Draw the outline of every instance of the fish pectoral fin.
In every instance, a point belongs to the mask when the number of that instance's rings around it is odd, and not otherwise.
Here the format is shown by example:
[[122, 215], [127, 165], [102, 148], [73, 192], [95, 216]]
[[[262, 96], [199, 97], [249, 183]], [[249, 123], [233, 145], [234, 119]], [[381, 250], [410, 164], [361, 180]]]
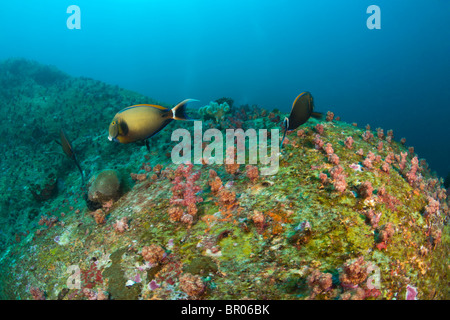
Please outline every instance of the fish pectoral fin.
[[129, 131], [128, 126], [126, 122], [122, 120], [119, 121], [120, 134], [125, 136], [126, 135], [127, 135]]
[[311, 115], [313, 118], [318, 119], [322, 119], [324, 115], [323, 113], [317, 112], [312, 112]]
[[145, 138], [146, 140], [151, 138], [157, 134], [163, 129], [172, 121], [174, 120], [171, 118], [167, 118], [163, 124], [161, 125], [162, 126], [150, 135]]

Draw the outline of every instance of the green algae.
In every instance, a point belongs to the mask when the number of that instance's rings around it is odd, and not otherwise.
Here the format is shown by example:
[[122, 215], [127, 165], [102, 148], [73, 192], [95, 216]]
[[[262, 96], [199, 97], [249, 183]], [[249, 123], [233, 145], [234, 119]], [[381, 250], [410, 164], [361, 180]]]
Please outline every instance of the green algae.
[[122, 255], [126, 252], [126, 248], [116, 250], [116, 251], [112, 253], [110, 257], [112, 262], [111, 266], [107, 268], [103, 271], [103, 275], [108, 281], [108, 285], [107, 290], [111, 296], [112, 299], [119, 300], [137, 300], [141, 292], [142, 288], [142, 284], [138, 283], [130, 287], [126, 287], [126, 282], [125, 273], [122, 267]]
[[242, 263], [248, 260], [252, 254], [252, 251], [254, 239], [253, 235], [249, 234], [245, 234], [239, 230], [236, 230], [232, 237], [228, 237], [221, 240], [219, 243], [222, 249], [222, 256], [218, 259], [223, 260], [234, 260], [238, 262], [238, 263]]
[[183, 267], [183, 271], [189, 273], [193, 274], [202, 275], [214, 274], [218, 272], [218, 267], [214, 260], [210, 257], [206, 256], [196, 256], [198, 257], [194, 257], [190, 263], [186, 263]]

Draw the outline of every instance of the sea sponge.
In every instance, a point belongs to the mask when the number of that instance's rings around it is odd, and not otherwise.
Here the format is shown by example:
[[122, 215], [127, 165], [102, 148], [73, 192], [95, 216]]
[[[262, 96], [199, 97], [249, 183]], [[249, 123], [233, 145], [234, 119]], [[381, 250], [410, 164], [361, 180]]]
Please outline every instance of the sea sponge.
[[200, 114], [205, 118], [211, 118], [215, 119], [216, 124], [217, 123], [224, 119], [225, 114], [229, 112], [231, 108], [227, 102], [224, 102], [220, 104], [217, 102], [211, 101], [209, 104], [199, 109], [199, 114]]
[[115, 201], [121, 196], [122, 192], [120, 175], [116, 170], [108, 169], [102, 171], [95, 176], [91, 178], [89, 187], [88, 196], [90, 201], [102, 204], [112, 200]]
[[206, 287], [202, 280], [200, 276], [191, 274], [189, 273], [184, 273], [179, 279], [180, 283], [179, 284], [179, 288], [183, 291], [190, 297], [197, 297], [204, 293]]
[[142, 249], [142, 255], [145, 261], [147, 261], [153, 264], [157, 264], [162, 262], [165, 256], [165, 251], [161, 246], [154, 244], [153, 244], [149, 246], [144, 246]]

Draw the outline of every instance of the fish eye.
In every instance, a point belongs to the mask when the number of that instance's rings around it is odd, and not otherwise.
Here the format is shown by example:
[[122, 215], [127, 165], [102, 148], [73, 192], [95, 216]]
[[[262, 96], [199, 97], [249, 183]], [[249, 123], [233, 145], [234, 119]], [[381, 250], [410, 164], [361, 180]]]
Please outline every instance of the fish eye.
[[115, 121], [112, 121], [112, 125], [115, 125], [116, 124]]

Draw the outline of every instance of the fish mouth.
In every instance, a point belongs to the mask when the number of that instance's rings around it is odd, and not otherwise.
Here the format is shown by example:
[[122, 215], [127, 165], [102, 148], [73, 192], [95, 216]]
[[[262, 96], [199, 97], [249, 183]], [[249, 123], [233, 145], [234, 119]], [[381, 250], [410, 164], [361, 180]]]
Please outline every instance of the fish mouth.
[[114, 137], [110, 135], [109, 134], [108, 139], [109, 141], [118, 142], [119, 142], [119, 139], [117, 139], [117, 136]]

